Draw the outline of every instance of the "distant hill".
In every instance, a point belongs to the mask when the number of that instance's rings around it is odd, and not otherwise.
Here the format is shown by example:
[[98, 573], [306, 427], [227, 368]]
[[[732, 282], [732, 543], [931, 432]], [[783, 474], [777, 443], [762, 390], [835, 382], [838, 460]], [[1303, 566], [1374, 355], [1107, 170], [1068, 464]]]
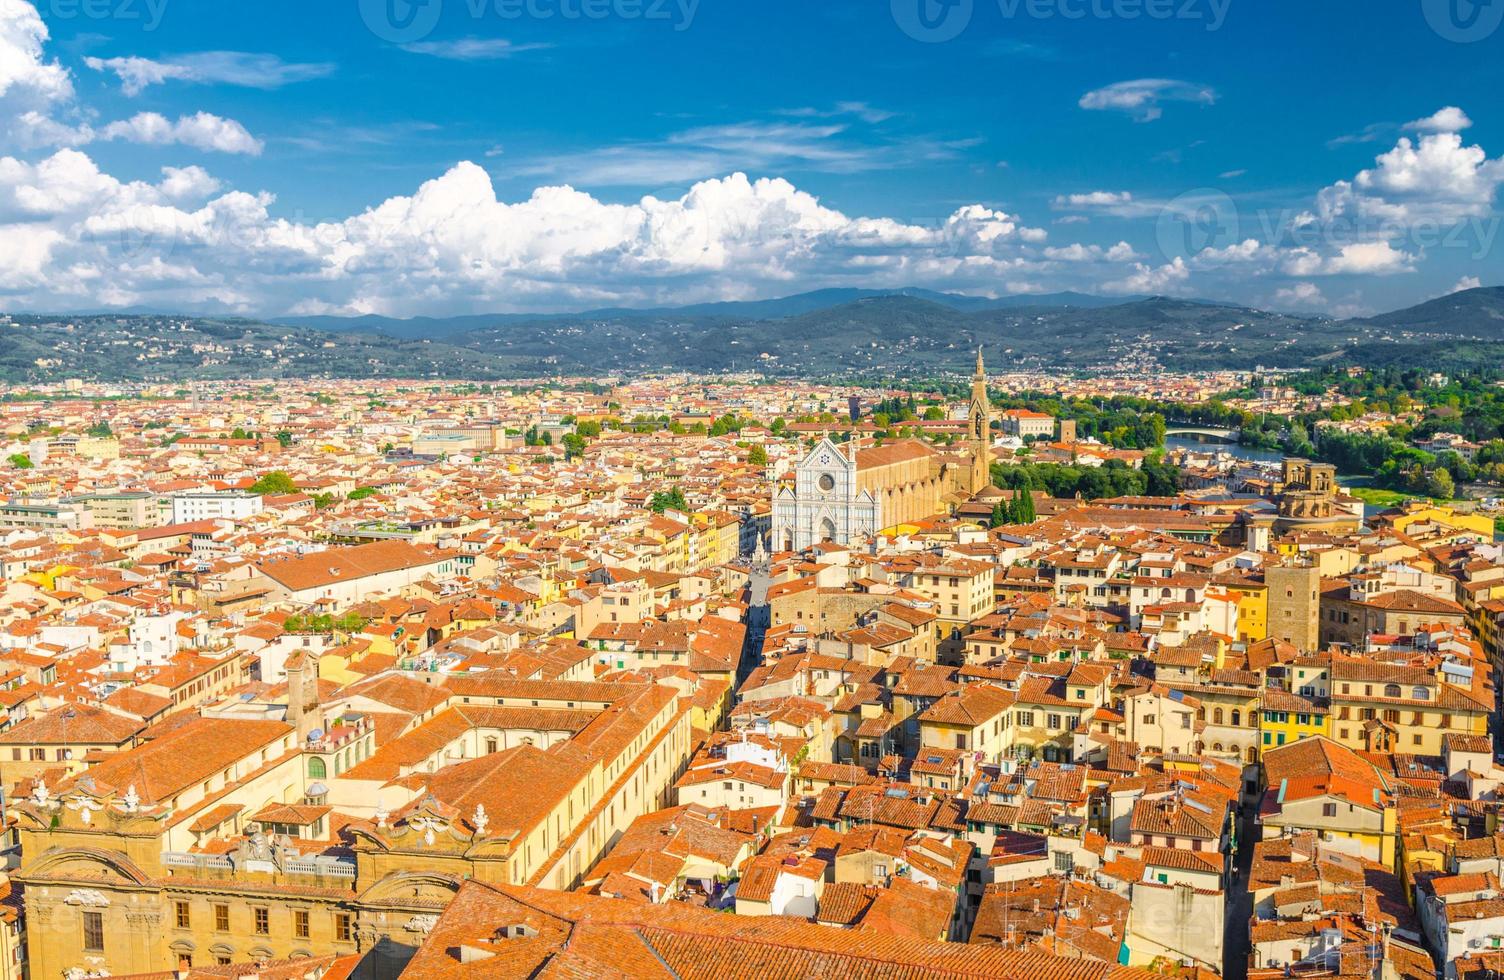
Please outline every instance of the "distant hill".
[[1100, 308], [1132, 301], [1136, 297], [1105, 297], [1073, 292], [1015, 295], [997, 299], [912, 288], [885, 290], [832, 287], [769, 300], [720, 302], [656, 308], [607, 308], [560, 314], [480, 314], [441, 318], [419, 317], [407, 319], [370, 315], [356, 317], [318, 316], [291, 316], [271, 318], [268, 322], [336, 332], [379, 333], [397, 337], [438, 339], [510, 324], [551, 320], [656, 320], [666, 318], [778, 319], [847, 305], [864, 299], [909, 296], [960, 310], [979, 310], [1027, 307]]
[[19, 315], [0, 319], [0, 382], [40, 382], [72, 377], [119, 381], [308, 377], [365, 378], [487, 378], [519, 373], [519, 366], [497, 356], [458, 346], [365, 334], [335, 334], [303, 328], [237, 319], [141, 315], [51, 316]]
[[1504, 287], [1483, 287], [1461, 291], [1394, 312], [1368, 318], [1364, 322], [1391, 330], [1438, 336], [1461, 337], [1490, 341], [1504, 340]]
[[0, 381], [40, 381], [77, 376], [107, 380], [155, 380], [244, 377], [376, 377], [499, 379], [574, 373], [758, 370], [784, 376], [931, 376], [938, 372], [968, 370], [979, 345], [995, 368], [1178, 370], [1296, 368], [1332, 364], [1424, 364], [1443, 370], [1504, 363], [1504, 288], [1468, 290], [1382, 316], [1343, 321], [1168, 297], [1111, 300], [1077, 294], [989, 299], [917, 290], [825, 290], [768, 301], [708, 304], [660, 310], [608, 310], [556, 315], [490, 315], [412, 320], [311, 318], [275, 323], [228, 318], [139, 315], [61, 316], [18, 315], [0, 323]]

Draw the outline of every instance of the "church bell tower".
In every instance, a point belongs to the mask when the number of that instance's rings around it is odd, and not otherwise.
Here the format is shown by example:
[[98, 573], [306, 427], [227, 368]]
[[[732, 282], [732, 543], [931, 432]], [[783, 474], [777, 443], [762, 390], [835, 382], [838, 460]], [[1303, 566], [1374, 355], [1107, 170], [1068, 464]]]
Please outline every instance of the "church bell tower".
[[979, 346], [969, 416], [972, 459], [970, 469], [969, 491], [974, 496], [991, 483], [990, 473], [991, 409], [982, 351]]

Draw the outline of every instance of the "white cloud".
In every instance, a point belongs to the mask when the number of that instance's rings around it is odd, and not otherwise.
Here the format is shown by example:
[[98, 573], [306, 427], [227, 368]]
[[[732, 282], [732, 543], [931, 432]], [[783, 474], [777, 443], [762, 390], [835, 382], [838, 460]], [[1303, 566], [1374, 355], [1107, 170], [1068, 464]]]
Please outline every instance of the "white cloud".
[[1326, 260], [1323, 271], [1332, 274], [1385, 275], [1413, 271], [1415, 259], [1412, 255], [1396, 249], [1387, 241], [1354, 243], [1343, 246], [1337, 255]]
[[1408, 123], [1405, 128], [1429, 133], [1446, 132], [1459, 132], [1472, 126], [1472, 121], [1459, 107], [1449, 106], [1439, 110], [1431, 116]]
[[1078, 104], [1083, 109], [1125, 112], [1140, 122], [1154, 121], [1163, 115], [1162, 102], [1183, 102], [1210, 106], [1217, 101], [1217, 92], [1208, 86], [1181, 80], [1148, 78], [1119, 82], [1088, 92], [1081, 97]]
[[69, 99], [73, 92], [68, 72], [55, 61], [45, 61], [44, 46], [49, 37], [48, 29], [33, 5], [25, 0], [0, 0], [0, 97], [44, 104]]
[[1417, 143], [1403, 136], [1393, 149], [1376, 157], [1376, 166], [1359, 172], [1351, 181], [1340, 181], [1322, 190], [1317, 197], [1318, 219], [1327, 224], [1341, 223], [1370, 233], [1395, 234], [1417, 223], [1448, 224], [1490, 213], [1498, 187], [1504, 180], [1504, 161], [1489, 158], [1481, 146], [1465, 146], [1458, 132], [1436, 132], [1421, 136]]
[[1114, 207], [1129, 203], [1133, 200], [1133, 194], [1126, 192], [1099, 191], [1059, 195], [1054, 198], [1053, 205], [1057, 208], [1066, 208], [1081, 209]]
[[222, 183], [199, 166], [190, 166], [182, 168], [166, 166], [162, 168], [164, 179], [158, 186], [165, 196], [174, 200], [200, 200], [222, 189]]
[[1047, 259], [1065, 262], [1109, 262], [1120, 263], [1137, 262], [1143, 258], [1126, 242], [1121, 241], [1107, 248], [1097, 245], [1084, 245], [1080, 243], [1073, 243], [1067, 246], [1046, 248], [1043, 253]]
[[450, 41], [424, 41], [401, 45], [408, 52], [451, 60], [472, 61], [505, 59], [522, 52], [547, 48], [551, 45], [539, 43], [516, 44], [507, 39], [494, 38], [469, 37]]
[[110, 123], [100, 130], [99, 137], [106, 140], [122, 139], [132, 142], [157, 145], [179, 144], [203, 150], [237, 154], [259, 155], [263, 148], [262, 142], [253, 137], [240, 123], [204, 112], [180, 117], [174, 122], [157, 113], [144, 111], [127, 120]]
[[1275, 303], [1285, 307], [1314, 308], [1322, 308], [1327, 301], [1320, 288], [1313, 283], [1305, 282], [1298, 282], [1289, 287], [1281, 288], [1275, 293]]
[[[459, 308], [559, 309], [586, 304], [678, 301], [776, 293], [807, 282], [895, 285], [941, 281], [963, 288], [1029, 290], [1044, 265], [1030, 253], [1045, 235], [1010, 214], [977, 205], [963, 207], [935, 225], [844, 215], [781, 179], [752, 180], [740, 174], [701, 182], [676, 199], [645, 197], [632, 204], [609, 204], [567, 186], [543, 187], [516, 204], [498, 200], [488, 175], [477, 164], [461, 163], [408, 196], [394, 197], [358, 215], [305, 225], [271, 217], [272, 196], [220, 191], [214, 178], [199, 168], [166, 169], [161, 185], [123, 184], [104, 174], [81, 151], [63, 150], [34, 167], [9, 158], [0, 162], [0, 223], [9, 212], [55, 232], [48, 290], [39, 298], [50, 307], [104, 302], [97, 277], [79, 277], [78, 269], [110, 269], [110, 294], [120, 303], [201, 304], [233, 298], [245, 312], [275, 312], [313, 301], [335, 310], [407, 313]], [[1098, 249], [1104, 264], [1127, 259], [1131, 248]]]
[[85, 65], [96, 71], [113, 73], [121, 80], [123, 92], [134, 97], [149, 86], [176, 80], [204, 84], [223, 84], [267, 90], [279, 88], [288, 84], [329, 75], [336, 69], [332, 63], [287, 63], [275, 55], [232, 51], [209, 51], [156, 60], [135, 56], [107, 58], [85, 57]]
[[1469, 290], [1482, 288], [1482, 282], [1480, 278], [1475, 276], [1463, 276], [1457, 282], [1448, 292], [1453, 293]]
[[1190, 274], [1190, 270], [1182, 258], [1176, 257], [1172, 262], [1156, 267], [1143, 263], [1136, 263], [1132, 273], [1124, 278], [1107, 282], [1102, 286], [1105, 292], [1116, 294], [1171, 294], [1183, 291], [1183, 287]]
[[660, 140], [603, 147], [574, 154], [552, 155], [521, 161], [510, 170], [512, 174], [600, 187], [680, 185], [737, 171], [771, 172], [796, 168], [827, 173], [852, 174], [899, 166], [955, 159], [965, 146], [917, 137], [890, 140], [868, 132], [852, 133], [852, 119], [831, 119], [819, 121], [749, 121], [696, 127], [672, 133]]

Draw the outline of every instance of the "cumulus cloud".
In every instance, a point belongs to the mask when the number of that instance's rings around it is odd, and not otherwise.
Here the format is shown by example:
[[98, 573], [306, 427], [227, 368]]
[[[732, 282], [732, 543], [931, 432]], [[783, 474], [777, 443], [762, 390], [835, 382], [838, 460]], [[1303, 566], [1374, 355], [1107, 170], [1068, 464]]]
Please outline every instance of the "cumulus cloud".
[[1482, 282], [1480, 278], [1475, 276], [1462, 276], [1448, 292], [1453, 293], [1469, 290], [1482, 288]]
[[1320, 288], [1311, 282], [1297, 282], [1291, 286], [1278, 289], [1275, 295], [1275, 303], [1287, 307], [1320, 308], [1325, 306], [1326, 300]]
[[1085, 93], [1079, 100], [1080, 109], [1124, 112], [1140, 122], [1154, 121], [1163, 115], [1162, 102], [1181, 102], [1212, 106], [1217, 101], [1217, 93], [1211, 87], [1182, 80], [1147, 78], [1119, 82]]
[[1189, 278], [1191, 270], [1180, 256], [1172, 261], [1156, 267], [1143, 263], [1136, 263], [1131, 274], [1123, 278], [1106, 282], [1103, 287], [1104, 291], [1115, 294], [1174, 294], [1184, 291], [1184, 285]]
[[174, 122], [155, 112], [142, 112], [128, 119], [111, 123], [100, 130], [99, 137], [106, 140], [122, 139], [132, 142], [157, 145], [179, 144], [203, 150], [237, 154], [260, 155], [264, 144], [252, 136], [240, 123], [204, 112], [180, 117]]
[[1504, 161], [1489, 158], [1481, 146], [1465, 146], [1458, 132], [1437, 132], [1422, 136], [1417, 143], [1403, 136], [1392, 150], [1378, 156], [1374, 167], [1362, 170], [1351, 181], [1339, 181], [1318, 193], [1317, 218], [1328, 224], [1341, 222], [1358, 228], [1388, 229], [1390, 233], [1419, 223], [1448, 224], [1490, 213], [1500, 183], [1504, 181]]
[[[112, 293], [120, 302], [196, 303], [236, 301], [249, 311], [272, 312], [313, 302], [337, 311], [414, 313], [435, 308], [567, 308], [581, 303], [651, 301], [765, 294], [810, 281], [900, 284], [940, 280], [972, 288], [1034, 288], [1029, 277], [1046, 270], [1050, 262], [1032, 252], [1046, 234], [997, 209], [966, 205], [933, 225], [845, 215], [781, 179], [753, 180], [741, 174], [697, 183], [681, 197], [612, 205], [568, 186], [543, 187], [521, 202], [500, 201], [484, 169], [464, 162], [418, 188], [356, 215], [314, 223], [291, 222], [271, 216], [272, 195], [221, 191], [217, 180], [200, 168], [166, 168], [160, 184], [122, 183], [101, 172], [85, 153], [65, 149], [33, 166], [8, 157], [0, 161], [0, 212], [52, 229], [50, 297], [68, 297], [71, 290], [97, 298], [96, 284], [81, 271], [109, 269]], [[1100, 249], [1102, 262], [1124, 258], [1131, 248]]]
[[1459, 107], [1447, 106], [1428, 117], [1410, 122], [1405, 128], [1429, 133], [1444, 132], [1457, 132], [1469, 128], [1473, 125], [1472, 121]]
[[173, 200], [186, 200], [203, 199], [223, 188], [222, 183], [199, 166], [190, 166], [181, 168], [166, 166], [162, 168], [163, 179], [158, 186], [165, 196]]
[[49, 38], [48, 29], [33, 5], [25, 0], [0, 0], [0, 98], [20, 99], [43, 103], [55, 102], [71, 97], [73, 90], [68, 72], [54, 60], [45, 60], [44, 44]]

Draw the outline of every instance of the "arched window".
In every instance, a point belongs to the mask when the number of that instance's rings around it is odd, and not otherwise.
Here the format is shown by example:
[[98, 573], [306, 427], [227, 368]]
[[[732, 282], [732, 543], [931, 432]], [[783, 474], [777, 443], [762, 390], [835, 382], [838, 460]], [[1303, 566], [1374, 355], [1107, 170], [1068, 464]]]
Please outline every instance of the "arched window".
[[1224, 713], [1223, 708], [1219, 706], [1214, 708], [1213, 713], [1213, 723], [1217, 725], [1222, 725], [1224, 722]]
[[1235, 727], [1240, 727], [1242, 723], [1241, 720], [1241, 713], [1240, 709], [1233, 708], [1231, 712], [1230, 721], [1231, 725]]
[[1214, 742], [1212, 746], [1212, 751], [1219, 753], [1223, 751], [1223, 745], [1219, 742]]
[[315, 756], [308, 759], [308, 777], [311, 779], [323, 779], [327, 777], [327, 768], [323, 759], [319, 757]]
[[1403, 696], [1400, 685], [1396, 684], [1387, 684], [1384, 689], [1384, 697], [1398, 698]]
[[1429, 692], [1427, 688], [1423, 686], [1417, 686], [1413, 688], [1412, 698], [1416, 700], [1429, 700]]

